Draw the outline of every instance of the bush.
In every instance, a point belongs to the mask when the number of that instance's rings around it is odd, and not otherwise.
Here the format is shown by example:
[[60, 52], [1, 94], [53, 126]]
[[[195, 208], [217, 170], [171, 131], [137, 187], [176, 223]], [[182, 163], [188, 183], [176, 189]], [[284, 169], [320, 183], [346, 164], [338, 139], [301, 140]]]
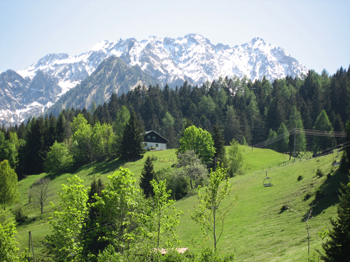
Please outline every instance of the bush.
[[28, 218], [27, 214], [24, 210], [20, 205], [18, 205], [14, 208], [13, 213], [15, 217], [15, 219], [18, 224], [22, 224], [26, 222]]
[[280, 210], [279, 214], [280, 212], [280, 214], [289, 209], [289, 206], [285, 204], [281, 206]]
[[297, 179], [297, 181], [301, 181], [303, 178], [303, 176], [299, 175]]
[[316, 174], [320, 179], [324, 174], [320, 169], [317, 169]]

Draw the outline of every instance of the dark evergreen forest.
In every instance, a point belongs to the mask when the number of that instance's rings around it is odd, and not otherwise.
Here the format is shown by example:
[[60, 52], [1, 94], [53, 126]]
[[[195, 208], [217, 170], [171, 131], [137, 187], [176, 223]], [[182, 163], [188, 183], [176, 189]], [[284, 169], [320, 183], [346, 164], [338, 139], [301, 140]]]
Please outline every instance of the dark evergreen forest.
[[[288, 77], [270, 82], [265, 79], [252, 82], [248, 79], [228, 78], [221, 78], [211, 83], [207, 82], [200, 86], [191, 86], [186, 83], [171, 90], [167, 85], [163, 88], [158, 86], [140, 87], [120, 96], [113, 94], [107, 103], [87, 109], [76, 109], [72, 108], [61, 111], [58, 116], [40, 116], [20, 125], [8, 128], [2, 127], [0, 134], [0, 160], [9, 159], [10, 164], [15, 168], [20, 178], [26, 175], [43, 172], [45, 162], [49, 152], [55, 141], [66, 144], [68, 150], [73, 151], [73, 157], [76, 163], [82, 164], [93, 161], [99, 161], [107, 158], [118, 157], [117, 146], [112, 146], [106, 142], [105, 146], [94, 150], [94, 133], [97, 138], [106, 137], [113, 132], [114, 141], [116, 145], [121, 141], [123, 129], [130, 114], [133, 110], [143, 130], [154, 130], [169, 140], [168, 148], [178, 147], [179, 139], [184, 128], [192, 124], [213, 133], [212, 126], [217, 125], [223, 134], [226, 146], [234, 139], [243, 144], [253, 145], [291, 129], [295, 128], [345, 132], [344, 123], [349, 122], [350, 108], [350, 66], [348, 70], [341, 68], [331, 77], [325, 70], [320, 75], [311, 69], [306, 76], [295, 78]], [[80, 129], [79, 125], [87, 125], [91, 133], [87, 156], [74, 157], [74, 154], [82, 153], [75, 143], [78, 139], [77, 133]], [[306, 137], [298, 142], [298, 151], [310, 150], [315, 151], [325, 149], [322, 145], [312, 137]], [[291, 138], [283, 144], [270, 146], [271, 148], [284, 152], [289, 153], [292, 146]], [[327, 142], [322, 142], [327, 148], [344, 142], [343, 138], [333, 138]], [[84, 116], [86, 123], [77, 117], [80, 113]]]

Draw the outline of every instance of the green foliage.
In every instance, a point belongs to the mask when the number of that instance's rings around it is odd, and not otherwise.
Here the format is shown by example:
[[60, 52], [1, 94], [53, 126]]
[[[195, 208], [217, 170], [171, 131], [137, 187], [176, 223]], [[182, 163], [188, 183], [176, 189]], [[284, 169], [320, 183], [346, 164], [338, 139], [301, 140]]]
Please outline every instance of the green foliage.
[[[320, 130], [329, 132], [333, 131], [333, 127], [332, 126], [325, 110], [324, 111], [323, 109], [317, 118], [313, 128], [315, 130]], [[333, 137], [326, 136], [324, 137], [314, 137], [313, 142], [313, 150], [315, 153], [320, 150], [324, 150], [325, 149], [330, 148], [333, 146], [335, 142]]]
[[239, 145], [238, 141], [232, 140], [229, 147], [227, 149], [226, 158], [227, 172], [230, 177], [232, 177], [236, 175], [242, 175], [245, 173], [244, 164], [244, 158], [242, 153], [239, 147]]
[[50, 173], [56, 174], [62, 172], [68, 171], [72, 165], [73, 163], [73, 158], [66, 144], [64, 143], [58, 143], [56, 140], [52, 146], [51, 146], [46, 159], [44, 165], [45, 172]]
[[72, 123], [73, 138], [73, 142], [71, 150], [73, 157], [75, 163], [80, 164], [85, 164], [93, 161], [93, 152], [92, 143], [91, 139], [93, 131], [91, 125], [87, 121], [81, 113], [76, 117], [75, 117]]
[[329, 232], [328, 238], [326, 242], [322, 246], [325, 253], [320, 257], [325, 261], [350, 261], [350, 248], [349, 250], [350, 242], [350, 183], [347, 185], [342, 185], [342, 191], [341, 200], [338, 207], [338, 217], [335, 219], [331, 219], [331, 224], [333, 228]]
[[204, 163], [209, 163], [212, 159], [215, 153], [214, 143], [211, 136], [209, 132], [195, 126], [191, 126], [186, 128], [182, 137], [180, 140], [180, 146], [176, 152], [176, 154], [183, 153], [189, 150], [193, 150], [199, 157]]
[[87, 192], [82, 183], [84, 182], [77, 176], [75, 175], [68, 179], [69, 185], [62, 184], [62, 192], [58, 193], [60, 198], [59, 205], [52, 218], [50, 218], [50, 222], [52, 233], [47, 238], [47, 248], [52, 255], [55, 261], [80, 261], [83, 248], [83, 244], [81, 238], [81, 230], [83, 227], [88, 211], [87, 203], [88, 197]]
[[169, 200], [170, 194], [166, 188], [166, 182], [165, 180], [157, 182], [155, 179], [151, 183], [153, 187], [154, 194], [152, 203], [152, 207], [153, 211], [148, 218], [147, 226], [147, 236], [158, 250], [160, 246], [160, 242], [163, 237], [167, 236], [167, 240], [165, 243], [165, 248], [171, 248], [178, 244], [178, 236], [175, 229], [179, 223], [179, 216], [182, 212], [177, 212], [173, 206], [175, 202], [174, 200]]
[[317, 175], [320, 179], [323, 175], [324, 177], [324, 174], [322, 170], [321, 169], [317, 169], [316, 173], [316, 177]]
[[232, 186], [227, 179], [227, 170], [224, 168], [219, 166], [216, 172], [211, 172], [209, 180], [208, 185], [204, 190], [204, 193], [198, 192], [198, 199], [199, 203], [195, 211], [191, 214], [191, 218], [202, 227], [203, 233], [207, 235], [212, 246], [216, 253], [218, 243], [222, 235], [224, 228], [224, 222], [227, 215], [235, 200], [234, 198], [230, 204], [226, 207], [222, 206], [222, 202], [229, 194], [232, 188]]
[[288, 151], [289, 137], [289, 133], [287, 128], [283, 122], [278, 129], [277, 132], [277, 136], [280, 135], [284, 134], [284, 138], [277, 142], [277, 147], [278, 151], [284, 153]]
[[218, 158], [217, 159], [217, 162], [223, 162], [225, 159], [225, 152], [224, 143], [225, 145], [224, 137], [218, 125], [213, 125], [212, 130], [212, 136], [214, 143], [215, 152], [214, 157]]
[[0, 162], [0, 201], [1, 205], [4, 209], [5, 210], [6, 205], [8, 205], [16, 201], [18, 198], [17, 187], [18, 189], [17, 180], [17, 175], [13, 169], [11, 167], [8, 160], [3, 160], [5, 161]]
[[138, 159], [142, 157], [145, 151], [143, 148], [143, 138], [144, 140], [143, 133], [144, 133], [141, 127], [139, 122], [136, 117], [135, 112], [133, 111], [127, 124], [124, 129], [123, 136], [121, 142], [120, 157], [125, 160], [133, 160]]
[[107, 244], [111, 244], [116, 251], [122, 252], [125, 248], [125, 243], [133, 243], [136, 235], [134, 229], [138, 204], [138, 200], [139, 190], [135, 186], [136, 179], [129, 169], [120, 168], [120, 170], [115, 172], [113, 175], [108, 176], [109, 182], [106, 186], [106, 189], [102, 191], [101, 197], [95, 194], [96, 204], [95, 202], [92, 206], [98, 210], [99, 215], [96, 219], [95, 228], [96, 226], [95, 233], [102, 237], [100, 239]]
[[178, 155], [178, 159], [177, 168], [182, 168], [175, 171], [175, 172], [178, 177], [182, 176], [187, 177], [190, 179], [190, 183], [191, 189], [195, 189], [194, 188], [204, 184], [208, 177], [208, 172], [206, 167], [192, 149], [183, 153], [179, 153]]
[[155, 174], [152, 162], [150, 157], [148, 156], [145, 162], [145, 164], [143, 169], [141, 173], [140, 182], [140, 187], [143, 191], [146, 197], [147, 198], [154, 195], [153, 188], [153, 187], [151, 184], [151, 182], [154, 178]]
[[12, 221], [8, 221], [4, 223], [0, 222], [0, 261], [12, 262], [16, 262], [23, 261], [18, 254], [19, 252], [18, 244], [15, 239], [16, 230], [15, 225]]

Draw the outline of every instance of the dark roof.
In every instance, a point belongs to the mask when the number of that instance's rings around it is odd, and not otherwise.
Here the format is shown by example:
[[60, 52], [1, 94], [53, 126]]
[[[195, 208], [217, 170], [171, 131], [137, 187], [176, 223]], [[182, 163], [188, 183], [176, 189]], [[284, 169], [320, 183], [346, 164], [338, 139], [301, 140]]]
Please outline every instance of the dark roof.
[[[144, 137], [144, 142], [151, 142], [166, 143], [169, 141], [160, 135], [160, 134], [153, 130], [150, 131], [146, 131]], [[155, 140], [153, 139], [147, 139], [147, 135], [151, 135], [149, 134], [154, 134], [156, 138]]]

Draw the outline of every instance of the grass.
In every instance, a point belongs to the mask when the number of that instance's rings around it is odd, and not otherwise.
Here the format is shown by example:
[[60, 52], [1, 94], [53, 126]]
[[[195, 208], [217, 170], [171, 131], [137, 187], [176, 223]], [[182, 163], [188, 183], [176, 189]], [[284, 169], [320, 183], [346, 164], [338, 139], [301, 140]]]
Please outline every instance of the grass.
[[[325, 227], [329, 227], [329, 217], [336, 216], [337, 190], [341, 181], [346, 181], [346, 177], [337, 171], [331, 173], [331, 177], [327, 180], [327, 175], [320, 178], [316, 176], [316, 170], [320, 169], [326, 174], [332, 171], [331, 163], [335, 160], [333, 155], [296, 163], [289, 161], [289, 156], [267, 149], [253, 149], [243, 146], [241, 148], [246, 162], [247, 170], [245, 175], [232, 178], [230, 181], [233, 185], [233, 191], [230, 197], [225, 200], [224, 205], [230, 205], [234, 196], [238, 195], [239, 199], [231, 210], [225, 222], [224, 232], [218, 246], [222, 252], [235, 251], [237, 261], [302, 261], [307, 259], [307, 248], [305, 223], [303, 223], [299, 215], [289, 210], [280, 213], [281, 206], [286, 204], [302, 214], [312, 204], [314, 217], [310, 220], [311, 232], [311, 249], [320, 248], [321, 240], [317, 233]], [[83, 179], [85, 186], [89, 186], [94, 179], [102, 178], [106, 182], [108, 175], [113, 173], [120, 167], [130, 168], [138, 181], [146, 158], [151, 155], [156, 170], [169, 167], [176, 163], [175, 149], [171, 150], [147, 152], [144, 158], [135, 162], [126, 163], [119, 160], [114, 160], [86, 165], [72, 174], [68, 173], [52, 178], [51, 184], [53, 193], [49, 200], [54, 203], [58, 202], [57, 192], [61, 189], [61, 184], [66, 183], [68, 178], [75, 174]], [[48, 203], [45, 207], [44, 214], [40, 216], [40, 210], [28, 204], [28, 189], [38, 179], [48, 175], [44, 174], [30, 176], [19, 182], [20, 204], [27, 210], [31, 223], [17, 226], [17, 237], [22, 251], [28, 246], [28, 231], [32, 232], [34, 242], [35, 252], [40, 254], [43, 239], [50, 231], [48, 220], [52, 213], [52, 208]], [[183, 211], [178, 229], [182, 247], [188, 247], [195, 252], [210, 245], [207, 238], [190, 218], [190, 213], [195, 207], [197, 199], [195, 195], [176, 202], [176, 209]], [[268, 168], [268, 174], [272, 179], [272, 187], [265, 188], [262, 183]], [[315, 201], [315, 192], [320, 189], [322, 197]], [[297, 181], [299, 175], [303, 176], [303, 180]], [[307, 200], [303, 200], [307, 194], [311, 195]]]

